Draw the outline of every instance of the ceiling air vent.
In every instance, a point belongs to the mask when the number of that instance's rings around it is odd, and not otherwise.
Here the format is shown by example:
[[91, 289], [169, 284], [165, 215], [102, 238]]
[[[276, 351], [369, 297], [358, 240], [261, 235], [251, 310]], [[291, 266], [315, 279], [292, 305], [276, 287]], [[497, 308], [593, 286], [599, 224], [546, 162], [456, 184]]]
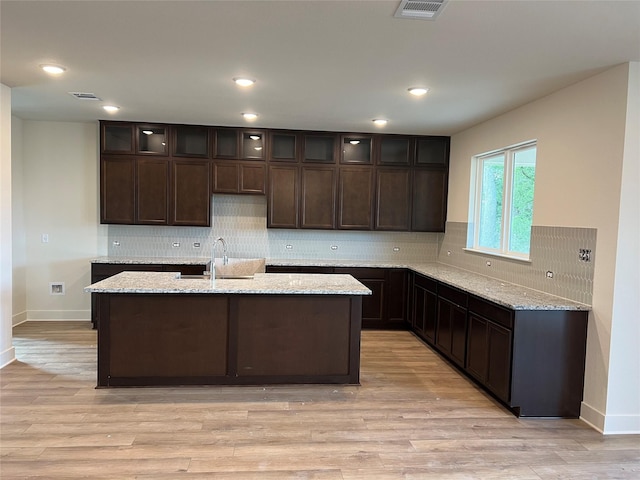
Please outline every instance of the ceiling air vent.
[[428, 20], [435, 20], [444, 8], [448, 0], [402, 0], [394, 15], [397, 18], [404, 18]]
[[69, 94], [78, 99], [83, 100], [91, 100], [100, 101], [103, 99], [101, 99], [94, 94], [93, 93], [73, 92], [68, 92]]

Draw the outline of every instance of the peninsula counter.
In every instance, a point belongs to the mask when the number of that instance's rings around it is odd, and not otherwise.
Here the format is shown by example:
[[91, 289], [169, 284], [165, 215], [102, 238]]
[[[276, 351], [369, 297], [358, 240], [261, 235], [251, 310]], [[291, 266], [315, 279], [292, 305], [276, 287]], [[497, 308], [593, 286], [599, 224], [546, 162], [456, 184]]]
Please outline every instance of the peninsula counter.
[[98, 387], [182, 385], [315, 383], [359, 384], [360, 342], [362, 295], [370, 295], [371, 291], [349, 275], [295, 274], [256, 274], [254, 279], [216, 279], [213, 285], [209, 279], [181, 279], [176, 272], [123, 272], [85, 288], [86, 292], [97, 293], [98, 335]]

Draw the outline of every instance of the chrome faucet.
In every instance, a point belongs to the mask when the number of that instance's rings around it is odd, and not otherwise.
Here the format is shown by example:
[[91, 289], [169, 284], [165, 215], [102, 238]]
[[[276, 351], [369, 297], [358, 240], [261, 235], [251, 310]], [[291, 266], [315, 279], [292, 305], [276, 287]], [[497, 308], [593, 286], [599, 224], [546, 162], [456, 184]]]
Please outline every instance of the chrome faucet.
[[228, 265], [227, 245], [225, 241], [222, 237], [218, 237], [214, 242], [212, 249], [212, 262], [214, 262], [215, 256], [215, 248], [218, 242], [222, 243], [223, 249], [223, 265]]

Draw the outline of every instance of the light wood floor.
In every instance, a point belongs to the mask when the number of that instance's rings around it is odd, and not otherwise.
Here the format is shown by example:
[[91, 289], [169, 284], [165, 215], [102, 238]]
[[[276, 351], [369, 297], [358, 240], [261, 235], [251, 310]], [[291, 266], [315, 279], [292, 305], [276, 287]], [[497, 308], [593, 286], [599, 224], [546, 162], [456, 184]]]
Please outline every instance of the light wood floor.
[[483, 393], [408, 332], [363, 331], [361, 386], [206, 387], [196, 388], [96, 389], [96, 335], [87, 322], [28, 322], [13, 329], [18, 361], [1, 370], [1, 476], [2, 480], [30, 478], [65, 479], [216, 479], [269, 480], [294, 479], [339, 480], [418, 479], [623, 479], [640, 478], [640, 436], [603, 436], [578, 420], [517, 419]]

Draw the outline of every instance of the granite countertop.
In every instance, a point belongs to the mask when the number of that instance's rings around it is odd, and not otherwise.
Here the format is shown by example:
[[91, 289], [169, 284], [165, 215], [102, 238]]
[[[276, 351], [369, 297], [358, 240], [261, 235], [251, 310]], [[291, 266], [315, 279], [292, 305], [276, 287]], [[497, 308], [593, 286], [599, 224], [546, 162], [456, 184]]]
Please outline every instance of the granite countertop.
[[210, 262], [211, 258], [207, 257], [129, 257], [107, 256], [102, 256], [92, 260], [91, 263], [98, 264], [128, 264], [132, 265], [137, 264], [162, 265], [205, 265]]
[[295, 274], [273, 274], [261, 273], [255, 274], [254, 279], [216, 279], [213, 285], [209, 278], [204, 279], [178, 278], [178, 272], [123, 272], [84, 288], [84, 292], [99, 293], [151, 293], [174, 294], [178, 293], [233, 294], [296, 294], [319, 295], [371, 295], [371, 290], [349, 275]]
[[[439, 263], [409, 263], [386, 261], [319, 260], [295, 259], [267, 259], [266, 264], [270, 266], [306, 266], [368, 268], [405, 268], [460, 289], [484, 299], [514, 310], [556, 310], [587, 311], [591, 309], [590, 305], [581, 303], [564, 298], [518, 285], [502, 281], [476, 273]], [[99, 263], [142, 264], [146, 263], [163, 264], [181, 264], [183, 259], [176, 258], [112, 257], [101, 257], [92, 262]], [[208, 258], [187, 258], [183, 264], [203, 264], [209, 262]], [[322, 283], [329, 281], [327, 277], [323, 277]], [[287, 274], [272, 274], [276, 275], [289, 275]]]

